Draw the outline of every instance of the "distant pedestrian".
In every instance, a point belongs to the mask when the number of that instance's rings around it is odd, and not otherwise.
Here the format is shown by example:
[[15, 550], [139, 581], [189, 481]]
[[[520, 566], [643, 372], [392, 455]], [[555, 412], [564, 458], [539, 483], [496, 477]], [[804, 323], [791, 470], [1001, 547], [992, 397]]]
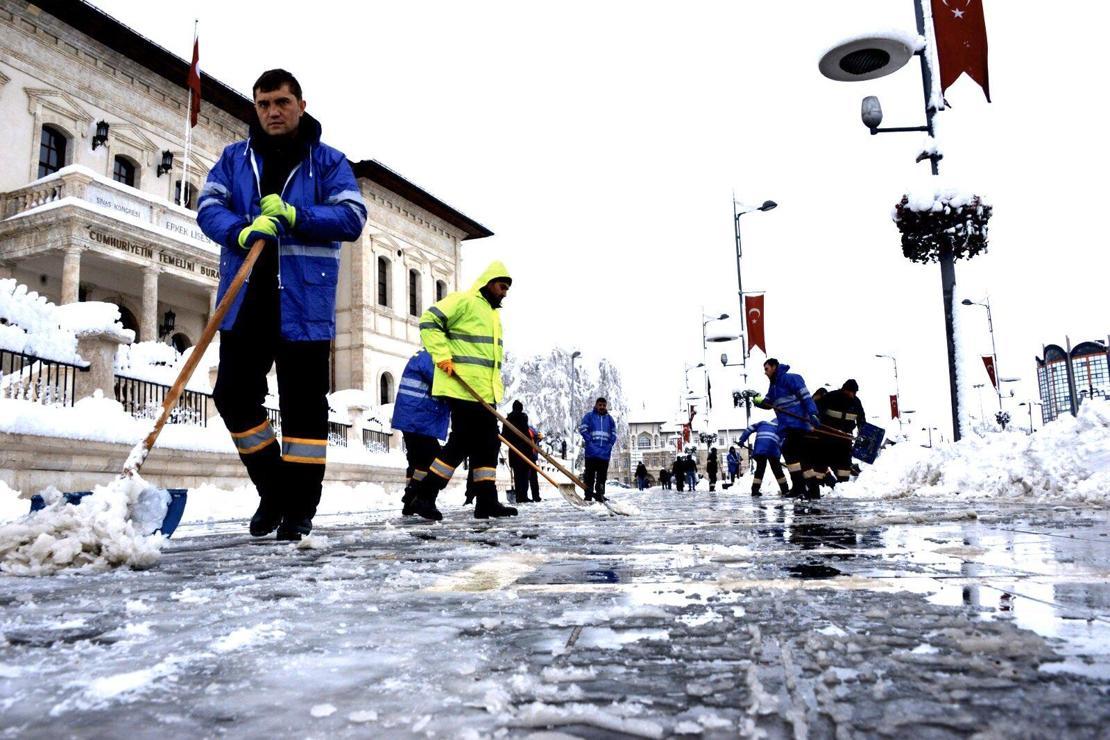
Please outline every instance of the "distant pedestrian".
[[685, 465], [685, 457], [676, 457], [671, 469], [673, 478], [678, 492], [684, 492], [684, 483], [686, 478]]
[[647, 484], [648, 472], [643, 462], [641, 460], [636, 469], [635, 476], [637, 480], [639, 490], [642, 491], [647, 488]]
[[709, 490], [714, 492], [719, 468], [716, 448], [710, 448], [707, 458], [706, 466], [706, 470], [709, 481]]
[[585, 500], [605, 501], [605, 485], [612, 449], [616, 442], [617, 436], [616, 423], [608, 413], [607, 400], [601, 397], [596, 400], [594, 409], [583, 416], [579, 429], [585, 443], [585, 466], [584, 479], [586, 490]]
[[698, 468], [696, 460], [693, 453], [688, 453], [685, 458], [684, 467], [686, 483], [692, 493], [696, 489], [698, 478]]
[[665, 467], [660, 469], [659, 476], [660, 484], [664, 490], [671, 490], [671, 471]]
[[730, 485], [734, 483], [740, 468], [740, 456], [735, 447], [730, 445], [726, 459]]
[[[527, 461], [509, 449], [509, 465], [513, 479], [513, 490], [515, 502], [523, 503], [528, 501], [528, 491], [532, 470]], [[526, 434], [530, 433], [529, 416], [524, 412], [522, 401], [514, 400], [511, 411], [506, 417], [507, 421], [515, 428]], [[502, 435], [511, 442], [513, 447], [530, 457], [531, 447], [506, 429]]]
[[781, 495], [787, 495], [789, 491], [787, 480], [779, 460], [781, 453], [781, 440], [777, 422], [773, 420], [757, 422], [748, 427], [740, 436], [739, 441], [742, 445], [754, 434], [755, 438], [752, 448], [752, 453], [757, 465], [753, 478], [751, 492], [751, 496], [760, 496], [762, 479], [769, 464], [778, 483]]

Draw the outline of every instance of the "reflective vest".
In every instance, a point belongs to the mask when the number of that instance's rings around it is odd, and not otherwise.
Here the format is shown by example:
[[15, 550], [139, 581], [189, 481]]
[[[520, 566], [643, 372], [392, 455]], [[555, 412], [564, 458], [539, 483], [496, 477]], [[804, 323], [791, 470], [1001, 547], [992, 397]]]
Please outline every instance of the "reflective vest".
[[432, 396], [448, 397], [471, 401], [475, 400], [466, 389], [438, 367], [438, 363], [450, 359], [454, 364], [456, 373], [485, 401], [493, 405], [500, 403], [504, 393], [501, 375], [503, 356], [503, 343], [500, 316], [479, 290], [495, 277], [511, 277], [503, 263], [494, 260], [468, 291], [453, 292], [421, 314], [419, 326], [422, 341], [437, 366], [434, 373]]

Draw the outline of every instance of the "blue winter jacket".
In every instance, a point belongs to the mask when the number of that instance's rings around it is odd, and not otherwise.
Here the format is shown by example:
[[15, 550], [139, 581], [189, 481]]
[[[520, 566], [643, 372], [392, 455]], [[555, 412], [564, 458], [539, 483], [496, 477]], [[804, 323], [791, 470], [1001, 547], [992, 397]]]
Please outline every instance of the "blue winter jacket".
[[449, 408], [446, 402], [431, 395], [434, 367], [431, 355], [426, 350], [421, 349], [409, 359], [399, 382], [391, 425], [396, 430], [424, 435], [438, 439], [446, 439], [448, 432]]
[[616, 424], [611, 415], [607, 414], [602, 415], [592, 410], [584, 415], [580, 424], [579, 431], [585, 442], [585, 457], [608, 460], [617, 438]]
[[757, 422], [748, 427], [742, 434], [739, 439], [740, 444], [744, 444], [751, 434], [755, 434], [755, 440], [752, 446], [754, 455], [777, 459], [781, 456], [781, 439], [777, 422], [773, 420]]
[[728, 472], [734, 474], [738, 473], [741, 459], [739, 453], [734, 450], [729, 452], [726, 459]]
[[[282, 337], [291, 341], [329, 340], [335, 337], [335, 305], [341, 242], [359, 239], [368, 213], [349, 163], [344, 154], [320, 142], [320, 124], [306, 114], [300, 124], [310, 144], [308, 156], [292, 171], [281, 193], [282, 199], [296, 208], [295, 227], [280, 235], [278, 276]], [[250, 139], [227, 146], [209, 174], [198, 201], [197, 221], [203, 232], [221, 246], [220, 277], [217, 300], [221, 300], [248, 253], [238, 245], [239, 232], [261, 214], [260, 173], [265, 164], [252, 148]], [[226, 330], [233, 327], [247, 290], [240, 290], [219, 328]]]
[[790, 429], [809, 429], [813, 426], [809, 420], [818, 414], [816, 405], [801, 376], [789, 372], [790, 365], [780, 364], [770, 382], [769, 388], [763, 401], [758, 405], [763, 408], [775, 410], [779, 428], [784, 432]]

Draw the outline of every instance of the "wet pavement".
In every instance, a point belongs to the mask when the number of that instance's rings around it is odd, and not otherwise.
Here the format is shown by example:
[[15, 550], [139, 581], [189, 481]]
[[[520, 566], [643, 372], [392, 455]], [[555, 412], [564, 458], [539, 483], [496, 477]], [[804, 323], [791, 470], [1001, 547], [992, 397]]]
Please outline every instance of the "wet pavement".
[[614, 493], [640, 510], [635, 517], [612, 517], [573, 509], [557, 499], [526, 507], [513, 521], [477, 522], [448, 494], [441, 525], [405, 520], [386, 512], [319, 520], [317, 550], [256, 540], [239, 533], [242, 523], [179, 531], [154, 570], [32, 579], [0, 578], [0, 737], [294, 735], [316, 737], [861, 737], [1106, 737], [1110, 721], [1110, 518], [1105, 511], [1015, 503], [825, 500], [809, 505], [743, 493], [681, 494], [656, 490], [644, 494]]

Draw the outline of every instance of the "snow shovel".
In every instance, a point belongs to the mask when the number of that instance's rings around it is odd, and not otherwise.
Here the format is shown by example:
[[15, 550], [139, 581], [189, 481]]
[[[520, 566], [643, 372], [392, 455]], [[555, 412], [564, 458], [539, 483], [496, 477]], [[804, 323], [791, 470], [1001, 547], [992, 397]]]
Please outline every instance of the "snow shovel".
[[499, 433], [498, 438], [504, 444], [513, 452], [556, 488], [568, 503], [578, 508], [588, 508], [589, 504], [576, 491], [573, 484], [559, 484], [554, 480], [533, 461], [526, 456]]
[[[466, 391], [488, 411], [503, 423], [504, 427], [512, 431], [558, 470], [566, 476], [584, 491], [588, 490], [581, 480], [533, 442], [529, 437], [507, 420], [508, 419], [480, 397], [472, 387], [456, 373], [451, 377], [462, 385]], [[608, 501], [602, 500], [602, 502], [611, 513], [628, 516], [627, 512], [622, 511], [617, 507], [612, 506]]]
[[[195, 345], [191, 354], [182, 367], [176, 380], [164, 398], [161, 414], [146, 437], [132, 448], [124, 464], [119, 480], [131, 478], [137, 475], [194, 371], [247, 278], [266, 243], [262, 238], [255, 241]], [[170, 497], [167, 513], [160, 527], [156, 530], [168, 537], [180, 522], [186, 499], [186, 489], [159, 489], [153, 487], [142, 492], [140, 497], [151, 491], [165, 490]], [[79, 503], [81, 497], [91, 492], [64, 493], [66, 500], [71, 503]], [[32, 502], [32, 512], [36, 508]]]

